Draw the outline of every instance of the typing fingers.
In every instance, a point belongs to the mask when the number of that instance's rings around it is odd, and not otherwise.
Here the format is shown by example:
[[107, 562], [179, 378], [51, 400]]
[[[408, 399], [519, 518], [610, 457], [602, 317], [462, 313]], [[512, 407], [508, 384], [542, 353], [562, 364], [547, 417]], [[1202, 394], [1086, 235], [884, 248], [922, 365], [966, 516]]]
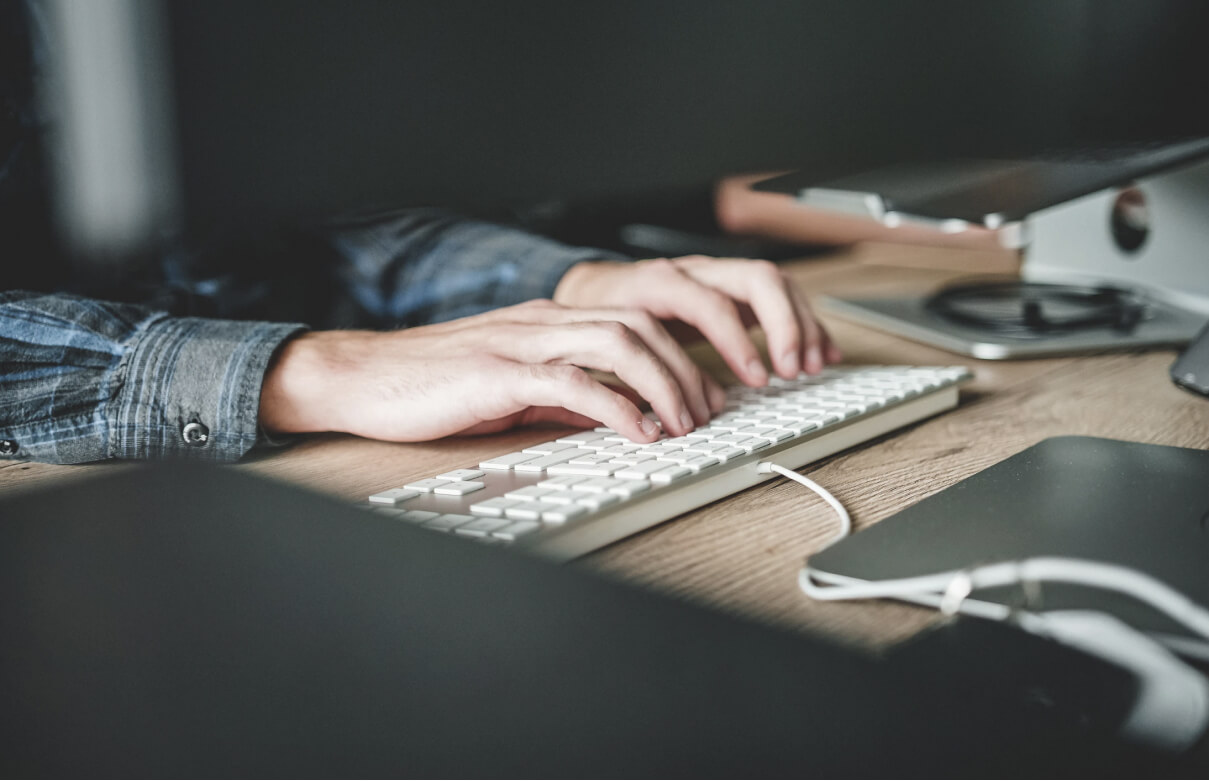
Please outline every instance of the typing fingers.
[[782, 377], [791, 378], [804, 369], [812, 374], [821, 371], [828, 358], [829, 339], [803, 298], [776, 265], [766, 261], [715, 259], [687, 257], [672, 262], [697, 281], [731, 296], [750, 307], [765, 334], [773, 367]]
[[659, 436], [659, 430], [655, 423], [643, 415], [636, 405], [622, 394], [611, 389], [591, 377], [579, 367], [564, 364], [546, 365], [516, 364], [513, 380], [501, 389], [510, 395], [511, 402], [518, 408], [539, 407], [558, 407], [611, 427], [620, 434], [636, 442], [652, 442]]
[[698, 425], [702, 425], [720, 410], [725, 400], [725, 394], [715, 380], [697, 366], [679, 343], [656, 317], [647, 311], [626, 308], [588, 309], [561, 306], [548, 301], [535, 301], [512, 309], [513, 318], [525, 322], [551, 325], [598, 321], [602, 322], [613, 321], [620, 322], [636, 334], [656, 357], [666, 365], [676, 380], [694, 421]]
[[703, 389], [699, 376], [695, 376], [692, 385], [684, 389], [666, 363], [660, 359], [637, 332], [617, 320], [604, 320], [553, 324], [515, 324], [494, 329], [491, 335], [491, 349], [496, 355], [534, 366], [558, 365], [590, 368], [614, 373], [649, 402], [670, 433], [683, 434], [693, 430], [697, 424], [686, 397], [686, 390], [697, 396], [699, 406], [704, 406]]
[[737, 376], [748, 385], [763, 386], [769, 377], [743, 321], [743, 313], [733, 297], [695, 279], [670, 260], [646, 261], [644, 272], [648, 277], [648, 288], [636, 292], [636, 297], [644, 308], [661, 318], [679, 320], [696, 329], [716, 348], [723, 359]]
[[639, 336], [652, 353], [668, 367], [677, 382], [694, 421], [698, 426], [708, 422], [712, 414], [720, 409], [723, 393], [717, 383], [697, 366], [681, 346], [658, 320], [648, 312], [631, 309], [586, 310], [563, 309], [560, 316], [567, 322], [600, 321], [615, 320], [622, 323]]

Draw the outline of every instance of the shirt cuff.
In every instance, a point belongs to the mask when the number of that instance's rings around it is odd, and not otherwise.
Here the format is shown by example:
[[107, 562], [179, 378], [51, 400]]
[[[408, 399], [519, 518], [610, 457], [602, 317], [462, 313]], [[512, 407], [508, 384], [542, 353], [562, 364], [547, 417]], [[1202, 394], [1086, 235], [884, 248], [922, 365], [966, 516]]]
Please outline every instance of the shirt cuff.
[[109, 404], [109, 458], [150, 459], [177, 457], [222, 461], [238, 459], [260, 441], [258, 419], [260, 396], [264, 375], [272, 356], [284, 341], [307, 327], [302, 325], [184, 318], [169, 318], [154, 322], [142, 330], [132, 348], [117, 369], [119, 391]]

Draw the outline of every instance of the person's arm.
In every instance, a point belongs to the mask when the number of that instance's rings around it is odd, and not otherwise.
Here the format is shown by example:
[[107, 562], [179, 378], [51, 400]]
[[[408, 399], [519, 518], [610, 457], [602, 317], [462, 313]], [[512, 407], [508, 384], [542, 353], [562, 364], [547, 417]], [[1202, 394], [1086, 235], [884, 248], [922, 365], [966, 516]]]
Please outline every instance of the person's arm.
[[537, 299], [552, 298], [558, 284], [569, 269], [586, 261], [626, 259], [603, 249], [571, 246], [512, 227], [463, 217], [435, 209], [408, 209], [385, 214], [373, 214], [336, 223], [327, 235], [341, 260], [337, 275], [355, 301], [378, 327], [420, 326], [453, 320]]
[[104, 302], [63, 294], [0, 292], [0, 457], [56, 463], [77, 463], [107, 459], [152, 459], [172, 456], [218, 460], [236, 460], [258, 442], [258, 411], [263, 374], [273, 354], [287, 338], [305, 328], [301, 325], [177, 318], [139, 306]]

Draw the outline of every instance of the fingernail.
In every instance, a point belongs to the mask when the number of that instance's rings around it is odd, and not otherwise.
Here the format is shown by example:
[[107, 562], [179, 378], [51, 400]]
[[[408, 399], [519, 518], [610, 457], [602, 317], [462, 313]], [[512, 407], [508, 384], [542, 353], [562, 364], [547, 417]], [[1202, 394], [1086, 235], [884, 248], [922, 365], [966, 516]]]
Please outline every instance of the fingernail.
[[807, 351], [807, 364], [808, 370], [812, 373], [816, 373], [822, 370], [823, 364], [821, 352], [817, 346], [810, 346]]
[[657, 431], [657, 426], [653, 421], [645, 417], [641, 417], [638, 424], [644, 435], [649, 436], [653, 436]]
[[791, 377], [797, 376], [800, 371], [800, 367], [798, 363], [798, 351], [792, 350], [784, 354], [782, 360], [782, 365], [786, 373]]
[[680, 423], [685, 432], [692, 431], [695, 427], [693, 418], [689, 411], [686, 409], [682, 411], [680, 418]]
[[765, 384], [768, 378], [766, 371], [761, 361], [757, 359], [750, 362], [747, 366], [747, 371], [750, 378], [758, 384]]

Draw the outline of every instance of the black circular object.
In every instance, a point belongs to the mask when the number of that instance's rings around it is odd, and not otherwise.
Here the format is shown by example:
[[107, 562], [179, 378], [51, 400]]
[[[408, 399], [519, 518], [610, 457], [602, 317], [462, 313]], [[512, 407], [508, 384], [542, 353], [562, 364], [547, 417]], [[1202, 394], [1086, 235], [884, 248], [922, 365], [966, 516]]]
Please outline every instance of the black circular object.
[[1125, 332], [1132, 331], [1146, 316], [1145, 302], [1134, 292], [1117, 288], [1026, 282], [1016, 280], [958, 283], [942, 289], [926, 302], [927, 309], [952, 322], [997, 333], [1022, 337], [1039, 337], [1094, 328], [1111, 328]]

